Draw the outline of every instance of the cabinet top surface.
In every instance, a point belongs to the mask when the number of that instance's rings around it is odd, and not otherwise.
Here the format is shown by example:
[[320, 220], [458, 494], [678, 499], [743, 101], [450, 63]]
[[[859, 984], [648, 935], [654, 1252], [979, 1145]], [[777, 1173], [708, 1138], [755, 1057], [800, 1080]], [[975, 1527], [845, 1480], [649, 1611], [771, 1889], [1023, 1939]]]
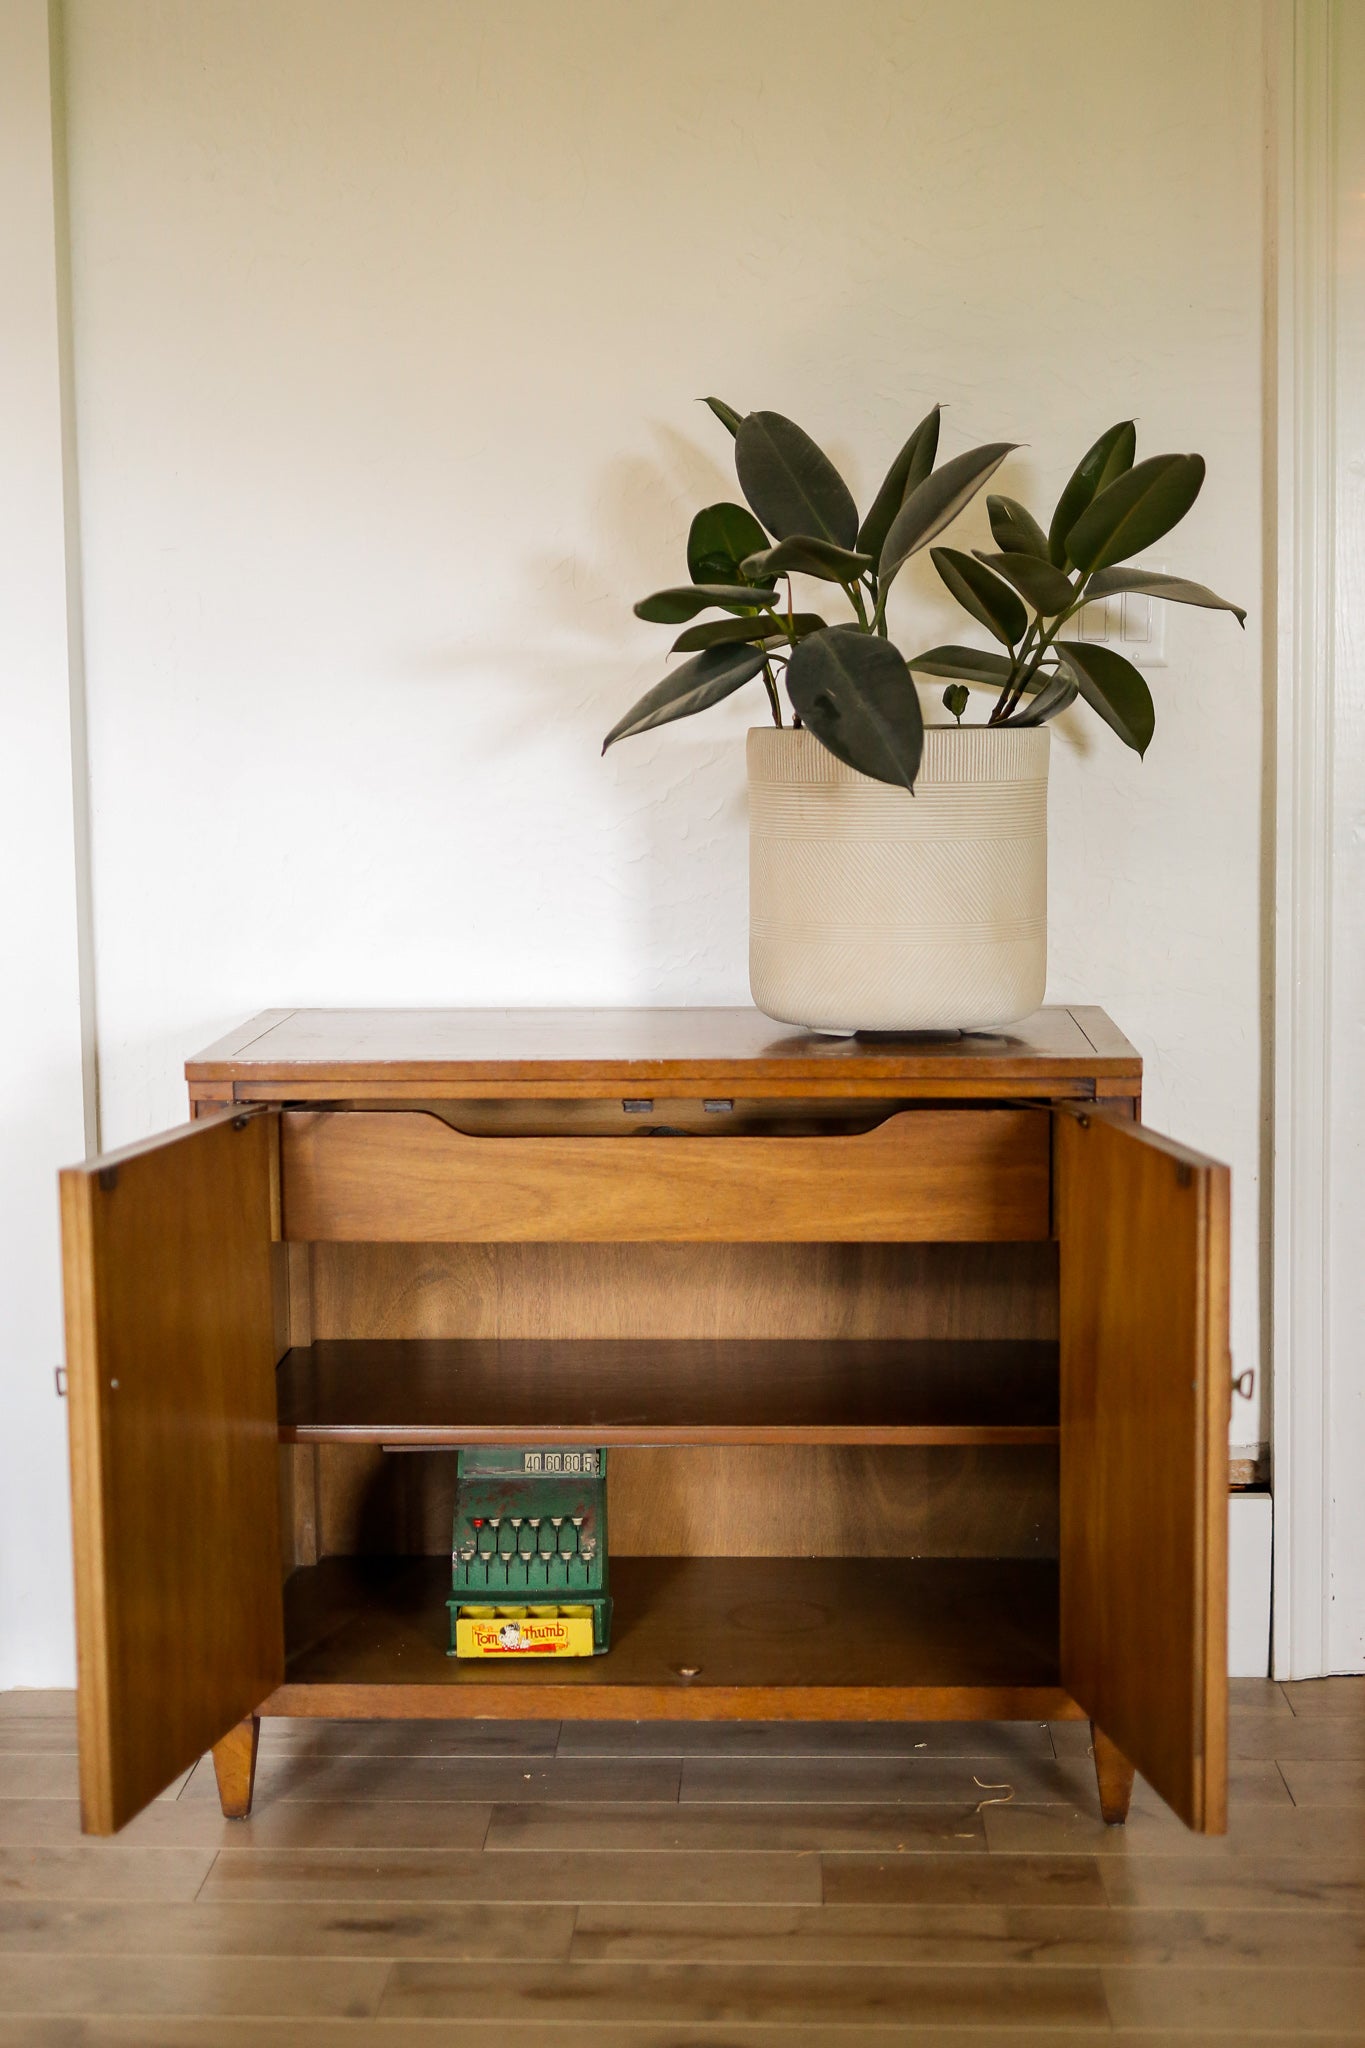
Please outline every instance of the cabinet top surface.
[[189, 1082], [345, 1084], [348, 1094], [364, 1083], [505, 1084], [517, 1082], [634, 1085], [681, 1084], [742, 1092], [758, 1084], [811, 1084], [835, 1094], [874, 1083], [893, 1091], [901, 1083], [1138, 1080], [1140, 1056], [1099, 1008], [1047, 1007], [1007, 1030], [948, 1038], [940, 1036], [832, 1038], [777, 1025], [753, 1008], [597, 1009], [302, 1009], [263, 1012], [186, 1062]]

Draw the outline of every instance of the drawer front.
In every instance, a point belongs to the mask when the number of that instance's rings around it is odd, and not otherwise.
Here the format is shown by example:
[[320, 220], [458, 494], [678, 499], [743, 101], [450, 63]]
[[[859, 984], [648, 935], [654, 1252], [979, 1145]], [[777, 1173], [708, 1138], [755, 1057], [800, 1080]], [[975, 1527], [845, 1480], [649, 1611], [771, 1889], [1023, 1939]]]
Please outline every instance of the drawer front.
[[914, 1110], [897, 1113], [868, 1133], [823, 1137], [484, 1137], [459, 1132], [429, 1112], [293, 1111], [283, 1116], [281, 1168], [284, 1237], [296, 1241], [415, 1242], [917, 1242], [1045, 1239], [1050, 1231], [1049, 1117], [1033, 1110]]

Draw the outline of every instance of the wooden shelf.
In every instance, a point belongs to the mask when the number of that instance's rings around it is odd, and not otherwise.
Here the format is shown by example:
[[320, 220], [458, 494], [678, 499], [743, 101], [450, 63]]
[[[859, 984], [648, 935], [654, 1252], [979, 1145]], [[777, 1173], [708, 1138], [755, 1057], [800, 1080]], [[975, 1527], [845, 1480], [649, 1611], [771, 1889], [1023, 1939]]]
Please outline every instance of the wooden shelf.
[[282, 1441], [376, 1443], [407, 1447], [476, 1444], [704, 1445], [769, 1443], [986, 1445], [1055, 1443], [1059, 1437], [1057, 1345], [1040, 1341], [696, 1340], [547, 1340], [332, 1340], [288, 1351], [278, 1372], [279, 1428]]
[[286, 1683], [261, 1709], [268, 1714], [435, 1717], [889, 1719], [1074, 1717], [1078, 1710], [1058, 1683], [1057, 1565], [1025, 1560], [924, 1559], [612, 1558], [611, 1579], [615, 1605], [611, 1650], [603, 1657], [521, 1665], [459, 1661], [448, 1656], [448, 1559], [332, 1558], [294, 1572], [286, 1586]]

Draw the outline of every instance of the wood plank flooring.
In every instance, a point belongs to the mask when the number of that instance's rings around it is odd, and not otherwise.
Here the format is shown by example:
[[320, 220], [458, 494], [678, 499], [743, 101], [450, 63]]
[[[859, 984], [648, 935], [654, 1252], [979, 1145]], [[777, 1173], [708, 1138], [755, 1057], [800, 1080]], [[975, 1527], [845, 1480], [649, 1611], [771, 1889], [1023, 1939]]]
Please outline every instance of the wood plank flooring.
[[205, 1761], [111, 1842], [81, 1838], [75, 1799], [75, 1715], [69, 1693], [0, 1693], [0, 2048], [474, 2048], [842, 2048], [913, 2041], [925, 2048], [1080, 2048], [1116, 2037], [1128, 2048], [1365, 2043], [1365, 1678], [1292, 1685], [1233, 1682], [1231, 1831], [1225, 1840], [1192, 1838], [1140, 1783], [1126, 1830], [1100, 1823], [1084, 1724], [847, 1725], [266, 1722], [254, 1818], [223, 1822]]

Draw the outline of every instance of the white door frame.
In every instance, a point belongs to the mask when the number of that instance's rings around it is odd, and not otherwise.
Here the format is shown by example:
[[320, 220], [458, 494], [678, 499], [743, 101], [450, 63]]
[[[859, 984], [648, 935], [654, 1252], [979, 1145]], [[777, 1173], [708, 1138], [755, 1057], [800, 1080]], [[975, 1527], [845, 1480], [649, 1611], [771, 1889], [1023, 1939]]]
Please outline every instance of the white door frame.
[[[1342, 374], [1343, 325], [1339, 317], [1341, 231], [1365, 157], [1365, 37], [1347, 15], [1356, 0], [1294, 0], [1267, 9], [1273, 189], [1276, 195], [1268, 239], [1274, 360], [1277, 649], [1274, 1134], [1273, 1480], [1275, 1497], [1274, 1674], [1290, 1678], [1365, 1667], [1365, 1632], [1351, 1619], [1365, 1614], [1365, 1524], [1357, 1459], [1365, 1450], [1365, 1350], [1346, 1311], [1363, 1300], [1365, 1189], [1349, 1185], [1353, 1146], [1360, 1151], [1365, 1094], [1353, 1076], [1363, 1035], [1347, 1005], [1356, 976], [1346, 948], [1365, 949], [1365, 902], [1354, 935], [1348, 913], [1362, 864], [1342, 828], [1365, 795], [1365, 678], [1352, 651], [1347, 596], [1363, 601], [1360, 527], [1362, 402]], [[1356, 284], [1356, 316], [1365, 308], [1365, 292]]]

